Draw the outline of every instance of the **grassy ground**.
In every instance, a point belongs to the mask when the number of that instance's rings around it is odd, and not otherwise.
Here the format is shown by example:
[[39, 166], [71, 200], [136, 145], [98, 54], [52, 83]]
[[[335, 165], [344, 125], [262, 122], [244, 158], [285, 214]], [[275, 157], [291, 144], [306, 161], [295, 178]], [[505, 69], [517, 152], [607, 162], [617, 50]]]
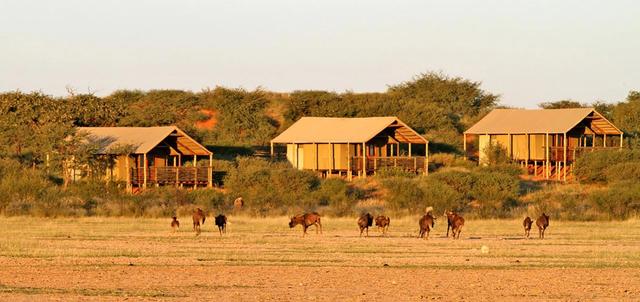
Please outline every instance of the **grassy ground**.
[[[0, 218], [4, 226], [0, 231], [0, 299], [24, 300], [45, 299], [120, 300], [124, 297], [139, 299], [196, 300], [203, 297], [248, 300], [366, 300], [373, 295], [402, 300], [438, 299], [451, 300], [470, 299], [474, 300], [530, 298], [640, 300], [640, 221], [608, 222], [560, 222], [552, 220], [545, 240], [523, 239], [521, 222], [513, 220], [468, 220], [459, 240], [445, 239], [446, 225], [440, 217], [429, 240], [417, 240], [417, 217], [392, 218], [390, 232], [384, 237], [372, 228], [369, 238], [359, 238], [355, 219], [323, 217], [324, 233], [316, 236], [314, 227], [304, 239], [300, 227], [289, 229], [287, 217], [258, 219], [230, 216], [227, 235], [220, 237], [208, 219], [200, 236], [194, 236], [188, 217], [181, 217], [182, 229], [172, 234], [167, 219], [95, 218], [63, 219], [21, 218]], [[532, 229], [532, 238], [537, 238], [537, 231]]]

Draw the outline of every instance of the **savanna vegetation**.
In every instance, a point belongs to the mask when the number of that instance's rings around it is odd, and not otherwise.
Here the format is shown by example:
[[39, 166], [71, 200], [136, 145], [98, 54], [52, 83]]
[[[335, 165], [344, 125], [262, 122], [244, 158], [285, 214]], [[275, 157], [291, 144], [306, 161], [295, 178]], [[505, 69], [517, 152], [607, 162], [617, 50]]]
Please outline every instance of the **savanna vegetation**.
[[[70, 216], [133, 216], [164, 217], [176, 213], [185, 213], [195, 206], [229, 212], [235, 198], [242, 196], [246, 202], [245, 213], [257, 216], [289, 214], [306, 210], [317, 210], [332, 216], [352, 215], [364, 210], [402, 215], [420, 213], [429, 205], [439, 210], [456, 209], [471, 217], [514, 217], [546, 211], [564, 219], [622, 219], [638, 215], [640, 195], [640, 92], [632, 91], [624, 101], [586, 104], [570, 100], [540, 103], [540, 108], [559, 108], [593, 106], [626, 132], [626, 151], [587, 154], [576, 163], [576, 179], [569, 185], [536, 182], [520, 178], [519, 167], [511, 165], [499, 147], [491, 151], [491, 167], [479, 167], [463, 159], [461, 133], [491, 110], [500, 106], [498, 95], [481, 89], [479, 82], [437, 73], [426, 73], [400, 84], [390, 86], [386, 92], [368, 93], [317, 91], [271, 92], [263, 89], [249, 90], [218, 87], [197, 92], [177, 90], [122, 90], [103, 97], [70, 91], [67, 97], [55, 97], [39, 92], [0, 92], [0, 215]], [[293, 169], [285, 162], [267, 160], [253, 156], [254, 152], [268, 146], [268, 141], [302, 116], [360, 117], [396, 115], [430, 140], [431, 163], [429, 176], [418, 176], [392, 169], [379, 172], [374, 178], [349, 182], [339, 179], [322, 180], [312, 173]], [[74, 164], [99, 168], [99, 163], [92, 155], [92, 146], [72, 137], [77, 126], [154, 126], [175, 124], [215, 152], [215, 169], [226, 173], [223, 189], [187, 191], [170, 188], [158, 188], [134, 195], [124, 193], [117, 184], [100, 182], [97, 172], [76, 183], [68, 183], [62, 172], [72, 157]]]

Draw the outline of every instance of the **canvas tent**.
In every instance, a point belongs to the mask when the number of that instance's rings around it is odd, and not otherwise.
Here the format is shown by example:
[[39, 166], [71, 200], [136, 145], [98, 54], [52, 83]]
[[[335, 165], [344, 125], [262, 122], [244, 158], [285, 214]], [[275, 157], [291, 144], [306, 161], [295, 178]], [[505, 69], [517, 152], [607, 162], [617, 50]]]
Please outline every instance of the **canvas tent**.
[[[337, 118], [329, 117], [303, 117], [271, 141], [271, 152], [274, 156], [274, 144], [286, 144], [286, 158], [295, 168], [319, 171], [328, 176], [335, 173], [350, 176], [354, 173], [363, 176], [370, 174], [375, 174], [378, 169], [394, 167], [416, 172], [427, 173], [428, 155], [428, 141], [396, 117]], [[419, 148], [422, 155], [416, 157]]]
[[[96, 145], [95, 155], [112, 162], [106, 172], [106, 178], [115, 181], [127, 182], [127, 188], [144, 188], [151, 184], [160, 185], [174, 185], [179, 186], [188, 185], [196, 187], [200, 185], [212, 186], [212, 153], [199, 143], [175, 126], [166, 126], [162, 127], [78, 127], [77, 134], [84, 136], [87, 141]], [[208, 164], [203, 167], [198, 167], [198, 157], [208, 159]]]
[[495, 109], [474, 125], [464, 132], [463, 144], [466, 156], [476, 159], [481, 163], [487, 160], [486, 147], [491, 144], [497, 144], [505, 148], [511, 158], [525, 166], [536, 175], [540, 174], [546, 178], [554, 176], [558, 179], [565, 179], [570, 173], [576, 157], [585, 152], [590, 152], [608, 148], [621, 148], [623, 140], [623, 133], [614, 125], [603, 116], [592, 108], [573, 108], [569, 109], [539, 109], [535, 110], [517, 109]]

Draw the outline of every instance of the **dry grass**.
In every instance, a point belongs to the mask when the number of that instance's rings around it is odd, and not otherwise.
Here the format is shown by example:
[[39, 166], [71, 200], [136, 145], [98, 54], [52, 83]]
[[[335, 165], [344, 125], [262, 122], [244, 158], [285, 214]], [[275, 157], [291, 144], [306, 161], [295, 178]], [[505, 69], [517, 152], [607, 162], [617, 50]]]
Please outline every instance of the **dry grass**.
[[[199, 238], [191, 231], [190, 218], [181, 217], [182, 227], [178, 233], [171, 233], [168, 219], [94, 218], [64, 219], [4, 218], [0, 235], [0, 299], [57, 299], [134, 297], [138, 299], [182, 299], [211, 294], [213, 289], [221, 290], [227, 298], [259, 297], [258, 300], [277, 299], [294, 293], [297, 287], [302, 286], [314, 297], [359, 300], [362, 293], [380, 293], [410, 299], [420, 298], [427, 285], [413, 287], [417, 275], [433, 281], [428, 286], [452, 286], [439, 288], [442, 294], [461, 288], [463, 297], [472, 297], [479, 292], [470, 289], [467, 282], [460, 282], [453, 272], [479, 284], [490, 284], [505, 277], [505, 286], [482, 289], [488, 294], [509, 299], [520, 295], [519, 277], [537, 290], [524, 296], [554, 298], [543, 280], [535, 280], [531, 274], [541, 272], [550, 278], [568, 278], [577, 282], [573, 287], [558, 289], [565, 292], [558, 298], [640, 298], [640, 224], [638, 220], [619, 222], [562, 222], [552, 221], [545, 240], [522, 239], [521, 220], [468, 220], [459, 241], [445, 238], [446, 221], [440, 216], [429, 241], [417, 239], [417, 217], [392, 218], [390, 231], [384, 238], [373, 227], [370, 238], [359, 238], [355, 219], [323, 217], [324, 234], [316, 235], [313, 226], [305, 239], [300, 228], [288, 229], [288, 217], [265, 218], [229, 217], [228, 235], [220, 238], [209, 217]], [[600, 284], [602, 289], [583, 293], [579, 287]], [[364, 282], [378, 275], [380, 284]], [[532, 237], [537, 237], [537, 230], [532, 230]], [[394, 279], [388, 282], [382, 281], [389, 276]]]

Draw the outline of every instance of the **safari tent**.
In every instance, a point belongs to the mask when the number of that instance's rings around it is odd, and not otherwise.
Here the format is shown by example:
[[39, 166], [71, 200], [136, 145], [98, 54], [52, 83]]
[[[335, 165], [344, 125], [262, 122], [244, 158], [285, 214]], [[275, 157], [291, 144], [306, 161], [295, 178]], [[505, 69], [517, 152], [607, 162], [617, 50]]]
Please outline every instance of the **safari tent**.
[[324, 176], [338, 175], [351, 178], [353, 174], [364, 176], [374, 174], [380, 169], [393, 167], [416, 173], [428, 174], [428, 141], [396, 117], [337, 118], [327, 117], [303, 117], [271, 141], [271, 156], [275, 155], [274, 144], [286, 145], [286, 159], [296, 168], [317, 171]]
[[[106, 179], [114, 181], [126, 182], [128, 189], [145, 188], [149, 185], [200, 186], [213, 186], [212, 153], [199, 143], [175, 126], [166, 126], [164, 127], [81, 127], [77, 129], [78, 135], [83, 135], [85, 140], [96, 145], [95, 155], [108, 163], [106, 169]], [[204, 166], [198, 164], [198, 159], [208, 159]]]
[[576, 158], [584, 153], [613, 148], [621, 148], [623, 143], [623, 132], [592, 108], [574, 108], [570, 109], [541, 109], [537, 110], [515, 109], [495, 109], [465, 132], [463, 142], [466, 156], [479, 161], [482, 165], [487, 160], [486, 147], [492, 144], [499, 145], [506, 149], [510, 158], [528, 169], [528, 173], [546, 178], [566, 179], [571, 173]]

